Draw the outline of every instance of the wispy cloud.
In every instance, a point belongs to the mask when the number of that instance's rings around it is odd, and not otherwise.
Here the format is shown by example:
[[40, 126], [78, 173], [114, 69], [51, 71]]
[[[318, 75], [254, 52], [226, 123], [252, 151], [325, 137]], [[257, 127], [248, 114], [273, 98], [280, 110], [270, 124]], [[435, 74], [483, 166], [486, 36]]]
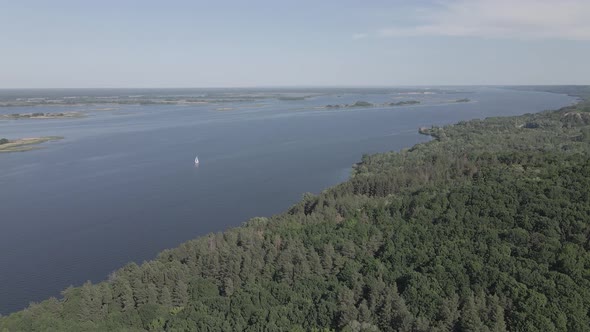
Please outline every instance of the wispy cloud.
[[468, 36], [493, 38], [590, 40], [590, 0], [450, 0], [438, 2], [436, 7], [420, 12], [419, 21], [414, 24], [394, 25], [377, 31], [377, 35], [385, 37], [400, 36]]
[[352, 39], [355, 40], [362, 39], [368, 37], [368, 34], [366, 33], [355, 33], [352, 35]]

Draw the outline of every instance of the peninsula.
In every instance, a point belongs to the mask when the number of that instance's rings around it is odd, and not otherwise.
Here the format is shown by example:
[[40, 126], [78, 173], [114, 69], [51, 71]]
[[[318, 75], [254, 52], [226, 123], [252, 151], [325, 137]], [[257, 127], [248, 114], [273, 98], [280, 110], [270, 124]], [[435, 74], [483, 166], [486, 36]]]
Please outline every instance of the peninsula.
[[6, 138], [0, 138], [0, 153], [11, 152], [20, 152], [33, 150], [41, 148], [38, 145], [45, 142], [63, 139], [63, 137], [57, 136], [44, 136], [46, 137], [29, 138], [25, 138], [15, 139], [11, 140]]

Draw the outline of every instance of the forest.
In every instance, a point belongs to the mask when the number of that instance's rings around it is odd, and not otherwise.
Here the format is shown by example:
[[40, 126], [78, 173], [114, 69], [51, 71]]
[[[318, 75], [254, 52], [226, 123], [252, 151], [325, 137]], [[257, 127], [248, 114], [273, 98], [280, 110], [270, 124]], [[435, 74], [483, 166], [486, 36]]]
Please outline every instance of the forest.
[[512, 117], [479, 119], [426, 130], [433, 140], [402, 151], [363, 156], [348, 181], [317, 194], [304, 194], [302, 200], [280, 215], [250, 219], [241, 226], [188, 241], [141, 264], [131, 263], [116, 271], [103, 282], [64, 289], [60, 297], [32, 304], [26, 309], [0, 318], [0, 331], [590, 331], [590, 101], [590, 87], [543, 87], [547, 90], [581, 97], [580, 103], [557, 110]]

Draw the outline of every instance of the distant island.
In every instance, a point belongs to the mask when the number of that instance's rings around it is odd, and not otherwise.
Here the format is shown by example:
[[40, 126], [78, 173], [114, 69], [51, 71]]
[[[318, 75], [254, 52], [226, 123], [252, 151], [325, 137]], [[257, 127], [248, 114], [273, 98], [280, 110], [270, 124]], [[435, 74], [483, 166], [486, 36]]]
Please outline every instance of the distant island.
[[363, 107], [372, 107], [376, 105], [366, 101], [357, 101], [353, 104], [336, 104], [332, 105], [330, 104], [325, 106], [325, 108], [344, 108]]
[[278, 100], [287, 101], [297, 101], [304, 100], [308, 97], [306, 96], [281, 96], [277, 98]]
[[79, 118], [84, 116], [84, 114], [80, 112], [65, 112], [53, 113], [35, 112], [30, 113], [17, 113], [0, 115], [0, 119], [16, 120], [21, 119], [47, 119], [68, 118]]
[[0, 138], [0, 153], [7, 152], [19, 152], [28, 151], [40, 148], [37, 145], [45, 142], [63, 139], [63, 137], [57, 136], [44, 136], [46, 137], [28, 138], [24, 138], [11, 140], [6, 138]]
[[398, 106], [411, 105], [420, 104], [420, 101], [414, 100], [408, 100], [410, 101], [406, 101], [392, 102], [387, 105], [391, 106]]
[[364, 101], [357, 101], [353, 104], [336, 104], [334, 105], [330, 104], [323, 107], [329, 109], [340, 108], [344, 108], [367, 107], [379, 107], [400, 106], [413, 105], [420, 104], [420, 101], [414, 100], [406, 100], [408, 101], [391, 102], [387, 103], [375, 104], [370, 102]]
[[462, 99], [458, 99], [454, 101], [457, 103], [461, 103], [468, 102], [472, 101], [468, 98], [464, 98]]

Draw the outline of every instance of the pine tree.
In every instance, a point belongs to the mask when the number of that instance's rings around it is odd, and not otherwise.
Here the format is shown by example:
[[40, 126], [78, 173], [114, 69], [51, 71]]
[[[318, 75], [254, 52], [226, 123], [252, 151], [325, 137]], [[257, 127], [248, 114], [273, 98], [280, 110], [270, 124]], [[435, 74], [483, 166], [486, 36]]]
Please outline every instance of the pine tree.
[[113, 307], [112, 309], [113, 299], [112, 291], [109, 283], [102, 283], [98, 285], [100, 285], [99, 292], [101, 296], [101, 314], [104, 318], [111, 310], [115, 309]]
[[457, 323], [458, 319], [460, 315], [459, 306], [459, 298], [457, 294], [453, 292], [447, 299], [443, 299], [440, 306], [438, 314], [436, 318], [438, 322], [438, 326], [445, 330], [452, 330]]
[[113, 290], [114, 296], [118, 304], [123, 311], [127, 311], [131, 310], [135, 308], [135, 303], [133, 297], [133, 292], [130, 285], [129, 281], [125, 278], [118, 278], [114, 281]]
[[157, 304], [158, 302], [158, 291], [156, 287], [153, 283], [149, 283], [147, 287], [147, 303], [152, 304]]
[[478, 311], [476, 307], [473, 295], [469, 295], [466, 300], [461, 311], [460, 324], [460, 328], [462, 332], [478, 332], [483, 330], [485, 326], [482, 322], [479, 316]]
[[391, 306], [393, 313], [391, 322], [393, 327], [398, 331], [411, 331], [414, 318], [408, 309], [403, 298], [398, 294], [397, 288], [394, 283], [394, 287], [392, 287], [392, 291]]
[[371, 312], [369, 308], [365, 299], [363, 299], [360, 304], [358, 308], [358, 320], [362, 323], [372, 323], [372, 317]]
[[172, 297], [169, 289], [167, 286], [163, 286], [159, 301], [160, 304], [166, 307], [171, 307], [172, 305]]
[[131, 280], [131, 288], [132, 286], [134, 300], [136, 304], [137, 308], [147, 303], [149, 295], [148, 294], [148, 290], [147, 285], [146, 285], [142, 282], [140, 278], [137, 277]]
[[506, 332], [506, 327], [505, 320], [504, 309], [501, 305], [499, 299], [497, 295], [492, 296], [488, 297], [488, 305], [490, 308], [490, 315], [489, 320], [491, 323], [491, 332]]
[[172, 302], [173, 306], [177, 307], [181, 307], [185, 305], [188, 301], [189, 296], [188, 292], [188, 288], [186, 284], [181, 280], [179, 280], [176, 285], [176, 286], [173, 291], [172, 296]]
[[326, 244], [323, 249], [322, 258], [322, 264], [326, 273], [328, 274], [331, 273], [333, 266], [333, 262], [335, 254], [335, 252], [334, 247], [330, 244]]
[[230, 296], [233, 294], [234, 290], [234, 283], [232, 279], [228, 277], [227, 277], [223, 279], [222, 290], [222, 291], [225, 296]]
[[354, 301], [354, 294], [351, 290], [347, 288], [342, 288], [339, 294], [338, 326], [341, 328], [345, 326], [350, 322], [354, 320], [358, 317], [358, 312], [355, 306]]

